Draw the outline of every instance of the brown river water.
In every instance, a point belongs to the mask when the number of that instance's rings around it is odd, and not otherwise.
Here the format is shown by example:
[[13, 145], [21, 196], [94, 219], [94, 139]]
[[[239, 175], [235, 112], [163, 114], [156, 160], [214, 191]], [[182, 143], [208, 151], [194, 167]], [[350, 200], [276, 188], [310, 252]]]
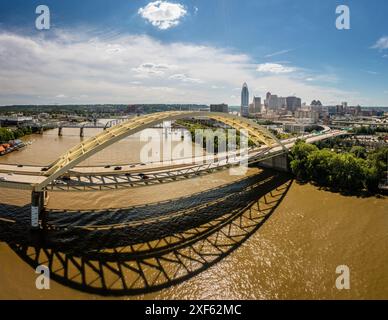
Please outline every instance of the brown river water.
[[[232, 176], [226, 171], [174, 183], [118, 191], [49, 193], [48, 212], [50, 230], [40, 236], [32, 236], [28, 230], [30, 193], [23, 191], [0, 189], [0, 299], [92, 299], [109, 298], [132, 299], [349, 299], [388, 299], [388, 198], [346, 196], [322, 190], [312, 185], [298, 185], [289, 175], [259, 168], [250, 168], [245, 176]], [[80, 142], [79, 131], [75, 129], [64, 129], [63, 136], [58, 138], [56, 130], [28, 137], [33, 143], [22, 150], [0, 158], [0, 163], [13, 163], [47, 165], [70, 147]], [[139, 163], [139, 152], [144, 143], [135, 135], [115, 144], [86, 161], [83, 165]], [[52, 281], [49, 290], [37, 290], [35, 286], [35, 267], [41, 264], [49, 266]], [[350, 270], [350, 290], [338, 290], [335, 285], [338, 265], [347, 265]], [[97, 134], [100, 129], [86, 129], [86, 136]]]

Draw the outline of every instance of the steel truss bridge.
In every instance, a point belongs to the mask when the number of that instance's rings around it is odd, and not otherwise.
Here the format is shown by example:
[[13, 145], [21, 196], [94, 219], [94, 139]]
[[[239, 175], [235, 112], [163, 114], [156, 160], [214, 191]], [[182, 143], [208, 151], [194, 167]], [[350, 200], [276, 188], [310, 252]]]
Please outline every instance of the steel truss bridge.
[[74, 122], [67, 121], [53, 122], [25, 122], [18, 125], [21, 127], [28, 127], [38, 129], [38, 132], [43, 133], [44, 130], [53, 129], [58, 128], [58, 135], [62, 137], [62, 132], [64, 128], [76, 128], [80, 129], [80, 136], [84, 138], [84, 129], [89, 129], [93, 128], [97, 129], [99, 128], [105, 130], [116, 125], [126, 121], [130, 118], [124, 117], [122, 118], [112, 119], [105, 123], [103, 123], [96, 121]]
[[104, 123], [96, 121], [90, 121], [77, 123], [71, 122], [62, 122], [58, 123], [58, 128], [81, 128], [79, 129], [86, 128], [101, 128], [105, 130], [112, 127], [127, 121], [131, 118], [125, 117], [121, 118], [120, 118], [109, 120], [108, 122]]
[[[150, 114], [129, 119], [118, 120], [96, 136], [86, 139], [63, 154], [55, 161], [47, 167], [16, 165], [0, 165], [0, 187], [32, 190], [32, 227], [38, 226], [38, 218], [44, 211], [44, 202], [47, 191], [90, 191], [113, 190], [136, 187], [142, 187], [181, 180], [191, 178], [240, 165], [241, 161], [240, 154], [225, 155], [219, 154], [209, 162], [208, 156], [202, 157], [203, 163], [197, 159], [187, 162], [173, 163], [169, 164], [161, 163], [127, 165], [113, 168], [109, 166], [85, 167], [77, 166], [83, 161], [111, 145], [133, 134], [167, 121], [173, 121], [186, 118], [208, 118], [224, 124], [239, 131], [243, 130], [247, 132], [250, 140], [254, 143], [255, 147], [249, 149], [246, 159], [248, 165], [286, 154], [297, 139], [290, 139], [281, 141], [265, 128], [248, 119], [232, 115], [221, 113], [186, 111], [171, 111]], [[310, 135], [305, 138], [308, 143], [348, 133], [341, 131], [332, 131], [318, 136]]]

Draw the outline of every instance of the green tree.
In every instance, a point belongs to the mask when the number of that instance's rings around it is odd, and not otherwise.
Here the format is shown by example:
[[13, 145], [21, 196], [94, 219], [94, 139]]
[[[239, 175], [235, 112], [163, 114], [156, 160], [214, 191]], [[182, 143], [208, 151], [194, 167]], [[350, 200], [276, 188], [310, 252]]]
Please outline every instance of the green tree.
[[7, 142], [15, 138], [13, 132], [10, 130], [6, 128], [0, 128], [0, 142]]
[[317, 150], [311, 152], [307, 157], [306, 165], [307, 169], [308, 178], [322, 185], [326, 186], [330, 186], [332, 181], [331, 171], [332, 169], [331, 161], [333, 157], [333, 152], [327, 149]]
[[366, 149], [362, 147], [352, 148], [352, 152], [346, 152], [339, 154], [328, 149], [319, 149], [302, 141], [298, 141], [291, 150], [290, 155], [291, 160], [290, 164], [292, 171], [299, 180], [308, 181], [312, 181], [318, 184], [339, 190], [358, 191], [365, 189], [375, 193], [378, 189], [379, 181], [386, 176], [388, 161], [388, 148], [386, 147], [380, 149], [367, 155]]
[[364, 183], [367, 190], [371, 192], [377, 192], [378, 190], [379, 181], [380, 181], [378, 169], [374, 166], [372, 165], [368, 165], [363, 167], [365, 179]]
[[365, 147], [359, 146], [354, 146], [350, 149], [350, 153], [354, 154], [357, 158], [359, 158], [366, 159], [367, 153], [367, 149], [366, 151]]
[[376, 173], [378, 177], [379, 180], [384, 179], [388, 170], [388, 147], [384, 147], [377, 150], [369, 155], [368, 156], [368, 160], [370, 161], [371, 165], [372, 166], [376, 168]]
[[292, 148], [290, 154], [290, 166], [292, 171], [299, 180], [305, 181], [310, 180], [311, 176], [310, 178], [308, 171], [308, 160], [307, 158], [310, 153], [319, 149], [315, 145], [307, 144], [299, 139]]

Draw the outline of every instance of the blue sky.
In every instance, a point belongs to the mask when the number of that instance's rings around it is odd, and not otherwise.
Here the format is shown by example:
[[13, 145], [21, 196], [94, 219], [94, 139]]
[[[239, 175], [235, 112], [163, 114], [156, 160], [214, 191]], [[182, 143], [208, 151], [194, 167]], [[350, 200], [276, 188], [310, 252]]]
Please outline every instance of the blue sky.
[[[264, 96], [267, 90], [284, 96], [295, 94], [308, 104], [313, 99], [320, 99], [326, 104], [336, 104], [347, 100], [350, 104], [374, 105], [388, 105], [388, 2], [384, 0], [357, 1], [311, 0], [174, 0], [169, 1], [105, 0], [47, 0], [43, 1], [2, 0], [0, 4], [0, 99], [0, 105], [34, 103], [214, 103], [226, 102], [238, 106], [241, 84], [247, 81], [251, 95]], [[35, 9], [40, 3], [50, 7], [51, 25], [49, 30], [40, 31], [35, 28]], [[335, 26], [337, 5], [346, 4], [350, 10], [350, 30], [337, 30]]]

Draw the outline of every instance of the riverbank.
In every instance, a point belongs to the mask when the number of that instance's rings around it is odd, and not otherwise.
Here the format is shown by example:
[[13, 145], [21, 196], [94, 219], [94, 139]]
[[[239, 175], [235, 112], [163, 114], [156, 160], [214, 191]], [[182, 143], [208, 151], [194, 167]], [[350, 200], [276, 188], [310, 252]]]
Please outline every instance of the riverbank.
[[27, 146], [28, 145], [19, 139], [15, 139], [17, 140], [12, 140], [7, 143], [0, 144], [0, 156], [2, 156], [12, 153], [10, 152], [18, 151]]
[[24, 127], [13, 129], [11, 129], [7, 127], [0, 127], [0, 141], [5, 141], [7, 142], [11, 140], [15, 140], [32, 134], [36, 131], [28, 127]]

